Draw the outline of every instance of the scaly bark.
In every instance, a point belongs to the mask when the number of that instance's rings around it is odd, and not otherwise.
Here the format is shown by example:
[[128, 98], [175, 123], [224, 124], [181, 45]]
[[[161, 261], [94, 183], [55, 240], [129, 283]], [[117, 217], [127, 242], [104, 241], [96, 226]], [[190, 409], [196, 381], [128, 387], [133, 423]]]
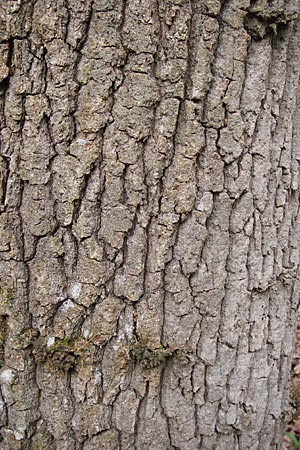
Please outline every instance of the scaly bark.
[[6, 450], [257, 450], [279, 449], [295, 320], [299, 296], [299, 209], [300, 113], [299, 104], [300, 38], [298, 0], [122, 0], [7, 0], [0, 5], [1, 156], [0, 160], [1, 300], [0, 311], [1, 449]]

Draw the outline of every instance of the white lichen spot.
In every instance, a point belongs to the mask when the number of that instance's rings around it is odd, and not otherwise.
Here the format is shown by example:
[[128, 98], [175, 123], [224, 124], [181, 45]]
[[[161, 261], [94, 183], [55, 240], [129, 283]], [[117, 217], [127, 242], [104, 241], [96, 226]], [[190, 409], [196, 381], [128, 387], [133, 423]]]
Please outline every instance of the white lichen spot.
[[23, 430], [19, 429], [15, 431], [14, 430], [14, 435], [16, 440], [18, 440], [18, 441], [23, 439], [25, 438], [25, 434]]
[[89, 337], [90, 333], [88, 329], [87, 328], [83, 328], [82, 333], [83, 337], [86, 339]]
[[0, 381], [5, 384], [12, 384], [14, 380], [14, 373], [12, 369], [4, 369], [0, 375]]
[[162, 124], [160, 124], [159, 128], [159, 132], [163, 135], [166, 129], [164, 125]]
[[210, 192], [204, 192], [200, 200], [197, 201], [195, 206], [196, 210], [201, 211], [208, 213], [210, 213], [212, 209], [213, 203], [213, 194]]
[[127, 323], [124, 328], [125, 334], [128, 340], [129, 339], [132, 337], [133, 333], [133, 324], [129, 324]]
[[73, 300], [68, 299], [68, 300], [64, 302], [61, 308], [63, 311], [67, 311], [67, 310], [76, 306], [72, 301]]
[[96, 384], [101, 383], [102, 379], [102, 375], [100, 371], [97, 368], [94, 373], [94, 380]]
[[91, 332], [91, 319], [89, 316], [85, 321], [82, 326], [82, 336], [86, 339], [90, 336]]
[[117, 340], [117, 342], [121, 342], [125, 340], [125, 336], [122, 332], [118, 335]]
[[77, 144], [85, 144], [86, 142], [86, 140], [82, 138], [78, 138], [77, 140]]
[[75, 299], [79, 298], [79, 297], [81, 290], [81, 283], [76, 282], [72, 282], [70, 288], [70, 294], [71, 298]]
[[55, 341], [55, 337], [50, 337], [49, 339], [48, 337], [47, 346], [48, 347], [52, 347], [50, 346], [54, 345]]

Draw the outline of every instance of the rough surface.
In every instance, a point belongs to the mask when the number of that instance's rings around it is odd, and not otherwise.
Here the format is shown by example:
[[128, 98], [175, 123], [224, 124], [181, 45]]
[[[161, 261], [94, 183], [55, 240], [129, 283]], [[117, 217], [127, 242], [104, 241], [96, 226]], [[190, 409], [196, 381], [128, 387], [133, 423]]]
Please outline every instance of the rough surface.
[[299, 104], [300, 43], [299, 0], [129, 0], [8, 0], [0, 2], [0, 112], [1, 134], [0, 178], [0, 267], [1, 281], [0, 326], [0, 426], [2, 450], [280, 450], [281, 426], [299, 295], [299, 209], [300, 113]]

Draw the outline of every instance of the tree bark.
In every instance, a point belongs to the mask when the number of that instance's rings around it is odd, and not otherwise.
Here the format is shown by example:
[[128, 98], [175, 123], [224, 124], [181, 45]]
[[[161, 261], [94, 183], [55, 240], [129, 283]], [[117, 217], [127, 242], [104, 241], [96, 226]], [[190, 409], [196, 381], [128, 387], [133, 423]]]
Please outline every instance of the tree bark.
[[282, 424], [299, 292], [299, 200], [300, 124], [299, 94], [300, 43], [299, 0], [5, 0], [0, 6], [1, 155], [0, 160], [1, 299], [0, 310], [1, 450], [272, 450], [281, 448]]

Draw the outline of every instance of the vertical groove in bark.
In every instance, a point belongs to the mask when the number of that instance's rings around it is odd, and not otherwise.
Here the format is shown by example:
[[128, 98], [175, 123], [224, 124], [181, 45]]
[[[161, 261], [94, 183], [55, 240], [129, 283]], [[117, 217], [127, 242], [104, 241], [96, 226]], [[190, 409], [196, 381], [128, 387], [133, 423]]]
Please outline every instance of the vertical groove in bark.
[[1, 103], [0, 210], [1, 295], [0, 314], [0, 428], [3, 450], [33, 449], [46, 450], [171, 450], [263, 450], [280, 448], [281, 426], [299, 292], [299, 60], [299, 1], [208, 0], [201, 3], [193, 0], [36, 0], [10, 1], [0, 7], [0, 99]]

